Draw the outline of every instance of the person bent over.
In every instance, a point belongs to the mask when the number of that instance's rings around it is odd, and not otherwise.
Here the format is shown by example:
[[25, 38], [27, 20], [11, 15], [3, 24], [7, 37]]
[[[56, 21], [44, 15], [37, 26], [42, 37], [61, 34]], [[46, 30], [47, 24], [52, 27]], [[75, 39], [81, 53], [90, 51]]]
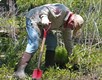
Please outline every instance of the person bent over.
[[28, 63], [33, 55], [37, 50], [39, 46], [39, 42], [41, 37], [42, 37], [43, 32], [43, 28], [47, 28], [48, 25], [51, 24], [51, 27], [49, 31], [48, 32], [46, 40], [46, 46], [45, 63], [45, 67], [53, 66], [54, 62], [55, 50], [57, 46], [57, 39], [55, 35], [53, 34], [52, 30], [58, 30], [62, 31], [62, 35], [64, 40], [65, 47], [68, 53], [69, 56], [72, 52], [72, 36], [71, 32], [73, 29], [73, 35], [75, 36], [77, 32], [82, 26], [84, 22], [83, 18], [79, 15], [72, 12], [63, 4], [57, 3], [53, 3], [55, 4], [47, 4], [36, 7], [32, 9], [27, 13], [26, 18], [26, 30], [28, 34], [28, 43], [26, 47], [26, 49], [24, 53], [21, 58], [22, 59], [18, 62], [18, 66], [16, 71], [15, 72], [15, 76], [20, 78], [24, 78], [26, 77], [25, 73], [25, 69], [28, 64]]

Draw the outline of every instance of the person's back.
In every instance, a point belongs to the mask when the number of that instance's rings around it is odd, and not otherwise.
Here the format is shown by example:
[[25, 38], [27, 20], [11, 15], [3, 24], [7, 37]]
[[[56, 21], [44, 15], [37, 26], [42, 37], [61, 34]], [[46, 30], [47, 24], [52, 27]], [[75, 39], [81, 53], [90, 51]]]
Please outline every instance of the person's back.
[[50, 20], [52, 26], [51, 29], [55, 29], [58, 28], [63, 25], [64, 20], [66, 16], [68, 13], [69, 12], [70, 12], [68, 8], [64, 5], [62, 4], [57, 3], [53, 4], [47, 4], [37, 7], [34, 8], [30, 10], [26, 16], [26, 17], [31, 19], [39, 25], [40, 23], [41, 25], [41, 15], [47, 15], [49, 20]]

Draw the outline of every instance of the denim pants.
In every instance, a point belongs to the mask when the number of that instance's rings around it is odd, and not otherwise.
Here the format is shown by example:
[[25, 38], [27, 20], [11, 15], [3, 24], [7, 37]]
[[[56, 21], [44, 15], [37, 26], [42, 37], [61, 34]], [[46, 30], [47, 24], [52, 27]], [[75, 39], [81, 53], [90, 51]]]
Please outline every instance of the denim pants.
[[[26, 21], [26, 30], [28, 35], [27, 40], [28, 38], [28, 44], [27, 42], [26, 50], [25, 51], [32, 54], [36, 52], [39, 46], [40, 37], [41, 37], [37, 31], [35, 27], [36, 27], [38, 26], [34, 26], [31, 24], [31, 20], [27, 18]], [[56, 48], [57, 44], [57, 38], [56, 37], [52, 32], [51, 30], [47, 35], [45, 45], [46, 43], [46, 49], [48, 50], [52, 50], [53, 52]]]

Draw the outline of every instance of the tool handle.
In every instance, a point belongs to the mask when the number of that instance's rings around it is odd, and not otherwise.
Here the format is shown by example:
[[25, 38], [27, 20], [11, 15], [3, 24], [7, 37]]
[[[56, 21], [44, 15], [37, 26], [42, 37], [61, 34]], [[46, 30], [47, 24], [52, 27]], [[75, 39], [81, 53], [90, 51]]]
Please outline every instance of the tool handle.
[[47, 33], [51, 26], [51, 24], [48, 25], [50, 26], [46, 29], [42, 29], [44, 30], [43, 40], [42, 41], [40, 53], [38, 61], [38, 70], [40, 67], [40, 65], [43, 52], [44, 48], [45, 41], [47, 36]]
[[40, 53], [38, 61], [38, 68], [40, 68], [40, 64], [43, 52], [44, 48], [44, 46], [46, 38], [47, 32], [44, 31], [44, 33], [45, 33], [42, 41]]
[[46, 38], [44, 37], [42, 41], [40, 53], [38, 61], [38, 69], [40, 66], [40, 64], [43, 52], [45, 42]]

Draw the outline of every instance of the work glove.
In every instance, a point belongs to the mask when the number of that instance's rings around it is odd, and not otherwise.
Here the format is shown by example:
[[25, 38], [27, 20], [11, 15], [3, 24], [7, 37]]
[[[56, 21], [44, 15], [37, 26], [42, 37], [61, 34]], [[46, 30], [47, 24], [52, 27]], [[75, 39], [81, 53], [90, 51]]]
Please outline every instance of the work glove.
[[48, 25], [52, 22], [50, 22], [47, 15], [42, 15], [41, 18], [41, 23], [44, 25]]

